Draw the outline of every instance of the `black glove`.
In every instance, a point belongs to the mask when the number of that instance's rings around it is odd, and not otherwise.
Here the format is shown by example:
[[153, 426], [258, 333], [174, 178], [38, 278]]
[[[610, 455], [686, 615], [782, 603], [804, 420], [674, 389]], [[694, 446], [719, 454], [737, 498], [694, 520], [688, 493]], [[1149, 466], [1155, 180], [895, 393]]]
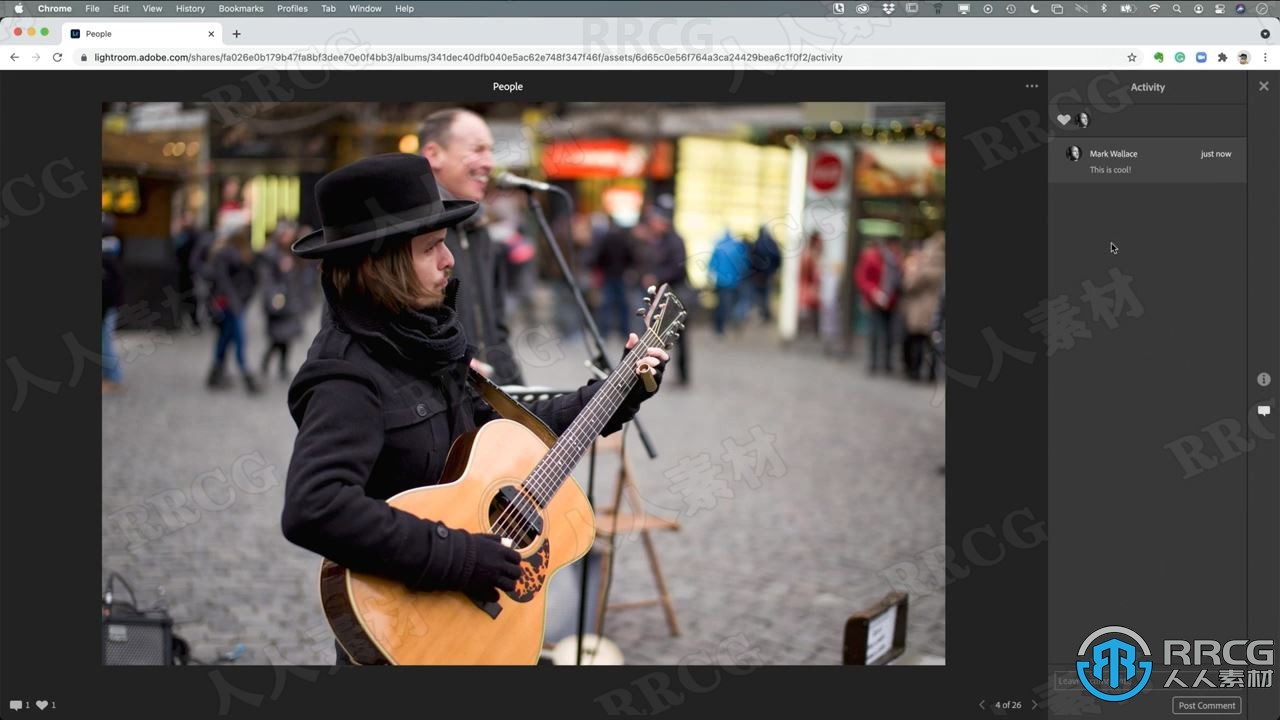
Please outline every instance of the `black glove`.
[[[620, 429], [622, 425], [631, 420], [637, 413], [642, 402], [655, 394], [660, 387], [666, 361], [661, 361], [651, 370], [657, 387], [653, 393], [647, 392], [642, 378], [637, 375], [633, 387], [622, 401], [618, 409], [603, 428], [601, 434], [607, 436]], [[627, 349], [624, 353], [624, 358], [631, 351]], [[634, 373], [634, 368], [629, 369]]]
[[516, 580], [522, 575], [520, 555], [514, 550], [502, 545], [499, 536], [490, 534], [473, 534], [468, 534], [467, 541], [473, 545], [475, 552], [475, 563], [471, 572], [463, 582], [463, 592], [474, 599], [485, 602], [496, 602], [499, 598], [499, 590], [508, 591], [514, 590]]
[[660, 387], [666, 362], [662, 361], [651, 369], [656, 386], [653, 394], [647, 391], [642, 377], [637, 374], [635, 384], [623, 402], [623, 406], [631, 408], [633, 412], [638, 411], [639, 407], [642, 402], [655, 394]]

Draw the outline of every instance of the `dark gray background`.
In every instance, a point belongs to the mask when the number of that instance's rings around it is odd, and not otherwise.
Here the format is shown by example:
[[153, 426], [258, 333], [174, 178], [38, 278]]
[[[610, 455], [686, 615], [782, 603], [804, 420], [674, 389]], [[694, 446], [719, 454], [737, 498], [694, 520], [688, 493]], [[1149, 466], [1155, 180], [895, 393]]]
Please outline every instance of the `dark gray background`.
[[[1212, 457], [1223, 458], [1204, 426], [1228, 418], [1247, 428], [1254, 401], [1276, 395], [1276, 385], [1259, 389], [1254, 378], [1264, 368], [1276, 376], [1277, 294], [1277, 146], [1274, 129], [1276, 96], [1264, 95], [1250, 107], [1249, 185], [1216, 183], [1089, 184], [1062, 182], [1050, 184], [1049, 295], [1068, 294], [1094, 335], [1049, 360], [1049, 497], [1053, 511], [1049, 597], [1050, 660], [1059, 670], [1072, 673], [1079, 643], [1100, 626], [1121, 625], [1138, 632], [1151, 646], [1157, 679], [1138, 697], [1101, 708], [1106, 718], [1170, 717], [1172, 695], [1244, 695], [1245, 718], [1275, 719], [1277, 690], [1161, 689], [1164, 639], [1274, 639], [1280, 608], [1274, 579], [1280, 564], [1276, 534], [1276, 442], [1258, 438], [1259, 446], [1190, 478], [1167, 445], [1187, 435], [1199, 435]], [[1144, 308], [1141, 318], [1120, 317], [1115, 330], [1093, 320], [1088, 304], [1080, 300], [1082, 280], [1105, 283], [1113, 266], [1133, 278], [1132, 289]], [[1230, 84], [1243, 111], [1256, 80]], [[1222, 102], [1224, 88], [1204, 88], [1208, 96]], [[1058, 138], [1054, 152], [1061, 155], [1067, 143]], [[1264, 426], [1274, 433], [1277, 418], [1273, 415]], [[1112, 241], [1121, 248], [1117, 256], [1108, 251]], [[1179, 101], [1191, 100], [1180, 86]]]

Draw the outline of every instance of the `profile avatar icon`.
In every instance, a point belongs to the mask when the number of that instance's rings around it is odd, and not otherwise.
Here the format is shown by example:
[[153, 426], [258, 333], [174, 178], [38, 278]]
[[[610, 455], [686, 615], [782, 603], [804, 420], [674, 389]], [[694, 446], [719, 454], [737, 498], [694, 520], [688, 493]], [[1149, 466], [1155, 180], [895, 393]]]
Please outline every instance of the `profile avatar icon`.
[[1078, 162], [1082, 156], [1082, 151], [1080, 147], [1076, 145], [1071, 145], [1067, 151], [1067, 158], [1073, 162]]
[[1250, 61], [1251, 57], [1249, 52], [1245, 51], [1241, 51], [1238, 55], [1238, 61], [1240, 65], [1248, 65]]
[[1091, 122], [1091, 119], [1087, 112], [1082, 112], [1077, 115], [1076, 119], [1078, 126], [1082, 129], [1088, 128]]

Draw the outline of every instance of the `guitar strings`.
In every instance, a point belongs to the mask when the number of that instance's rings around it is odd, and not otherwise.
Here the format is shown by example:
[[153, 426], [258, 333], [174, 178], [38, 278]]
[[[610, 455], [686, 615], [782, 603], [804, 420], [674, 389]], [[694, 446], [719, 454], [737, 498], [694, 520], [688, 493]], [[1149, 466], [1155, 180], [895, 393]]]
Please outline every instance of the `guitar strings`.
[[[565, 442], [557, 442], [550, 451], [538, 464], [529, 478], [520, 485], [534, 500], [538, 505], [544, 507], [558, 489], [564, 478], [543, 477], [548, 469], [569, 459], [571, 453], [567, 446], [572, 445], [574, 454], [582, 448], [566, 434]], [[537, 515], [537, 509], [530, 508], [525, 493], [519, 493], [516, 497], [491, 525], [500, 537], [510, 537], [517, 530], [529, 530], [521, 515], [528, 510]], [[582, 414], [591, 422], [599, 422], [603, 402], [595, 402], [596, 398], [605, 393], [610, 393], [615, 400], [625, 396], [623, 389], [628, 393], [639, 377], [634, 372], [622, 376], [616, 387], [609, 377], [605, 381], [609, 386], [598, 391]], [[623, 360], [624, 365], [632, 367], [652, 348], [660, 345], [661, 339], [650, 328]], [[566, 474], [570, 468], [564, 468]]]
[[[545, 471], [549, 469], [545, 460], [541, 465], [541, 470], [537, 469], [526, 486], [531, 488], [541, 504], [549, 500], [558, 486], [557, 478], [545, 476]], [[611, 384], [597, 392], [597, 396], [609, 393], [615, 401], [624, 396], [638, 378], [634, 373], [619, 374], [617, 386]], [[646, 332], [644, 339], [637, 344], [623, 361], [625, 365], [633, 366], [638, 360], [647, 355], [648, 349], [658, 346], [660, 339], [656, 335], [652, 338], [654, 343], [650, 345], [651, 330]], [[585, 448], [574, 441], [557, 444], [547, 456], [548, 461], [563, 462], [571, 455], [570, 446], [573, 452], [579, 452]], [[590, 402], [582, 414], [590, 420], [603, 426], [609, 417], [601, 417], [604, 404], [603, 400], [598, 402]], [[570, 468], [563, 468], [565, 476]]]
[[[542, 507], [554, 494], [554, 490], [550, 493], [546, 492], [552, 483], [542, 477], [551, 461], [560, 462], [568, 458], [567, 445], [573, 444], [576, 452], [578, 448], [577, 443], [562, 443], [558, 442], [537, 466], [531, 476], [521, 485], [535, 500]], [[512, 533], [525, 523], [517, 513], [516, 503], [512, 502], [492, 525], [500, 536], [507, 537], [507, 533]], [[622, 381], [617, 388], [612, 385], [597, 392], [582, 414], [595, 423], [601, 419], [597, 416], [603, 403], [596, 403], [594, 398], [606, 392], [620, 394], [621, 386], [625, 385], [628, 393], [631, 386], [628, 379], [633, 382], [639, 378], [632, 373], [629, 378], [625, 374], [621, 376]], [[656, 341], [661, 341], [649, 328], [643, 337], [622, 361], [632, 366], [656, 344], [650, 344], [650, 335]], [[536, 510], [528, 507], [528, 502], [523, 493], [516, 496], [519, 502], [523, 503], [525, 508], [536, 514]], [[557, 490], [560, 483], [554, 483]], [[612, 375], [605, 383], [612, 379]]]

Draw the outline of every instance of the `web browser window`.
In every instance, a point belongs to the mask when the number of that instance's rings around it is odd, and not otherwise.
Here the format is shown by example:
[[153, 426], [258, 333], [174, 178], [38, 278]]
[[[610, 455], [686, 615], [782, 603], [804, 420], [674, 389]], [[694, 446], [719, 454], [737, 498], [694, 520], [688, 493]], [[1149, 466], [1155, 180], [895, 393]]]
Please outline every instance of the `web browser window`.
[[863, 718], [1279, 716], [1274, 644], [1280, 631], [1280, 457], [1276, 390], [1280, 369], [1280, 3], [659, 1], [653, 2], [4, 2], [0, 15], [0, 716], [291, 717], [305, 714], [679, 716], [850, 713]]

